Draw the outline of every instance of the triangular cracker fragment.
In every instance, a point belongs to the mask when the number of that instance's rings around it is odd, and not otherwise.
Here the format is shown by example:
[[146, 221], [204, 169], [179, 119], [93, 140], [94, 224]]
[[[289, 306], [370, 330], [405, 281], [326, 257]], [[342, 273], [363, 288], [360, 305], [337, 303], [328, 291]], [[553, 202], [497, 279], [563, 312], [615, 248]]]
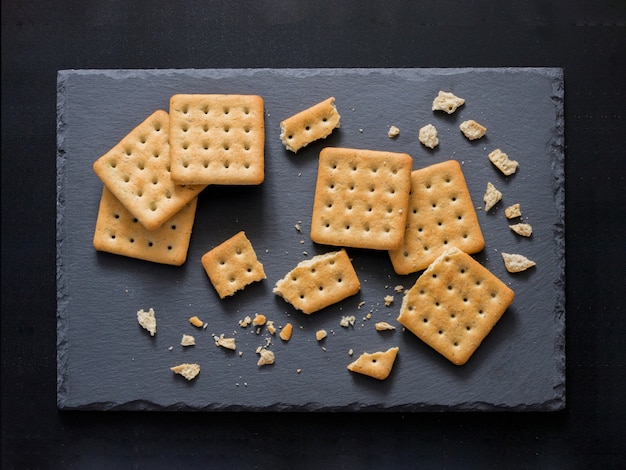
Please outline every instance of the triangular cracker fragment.
[[357, 293], [360, 289], [360, 283], [353, 266], [345, 250], [341, 250], [319, 255], [301, 262], [282, 279], [276, 282], [273, 292], [283, 298], [297, 309], [306, 314], [311, 314]]
[[497, 149], [488, 154], [489, 159], [504, 175], [508, 176], [516, 172], [519, 165], [517, 161], [509, 159], [508, 155], [500, 150], [501, 149]]
[[178, 94], [170, 97], [170, 141], [172, 164], [172, 179], [180, 184], [258, 185], [264, 181], [264, 147], [265, 141], [264, 118], [264, 103], [262, 98], [256, 95], [210, 94]]
[[389, 253], [396, 274], [408, 274], [424, 269], [447, 248], [454, 245], [470, 254], [480, 252], [484, 247], [484, 239], [462, 169], [459, 163], [453, 159], [413, 171], [411, 177], [411, 190], [409, 208], [403, 243], [401, 247]]
[[487, 129], [485, 127], [473, 120], [468, 120], [461, 123], [460, 129], [465, 136], [470, 140], [476, 140], [482, 138], [485, 134]]
[[437, 97], [433, 100], [432, 107], [432, 111], [443, 111], [449, 114], [455, 113], [456, 109], [465, 103], [465, 99], [455, 96], [452, 92], [439, 91]]
[[336, 246], [385, 250], [397, 248], [402, 243], [408, 208], [411, 172], [413, 160], [409, 154], [346, 148], [336, 148], [326, 147], [320, 152], [311, 228], [311, 239], [317, 243]]
[[155, 313], [153, 308], [150, 308], [147, 312], [142, 309], [137, 312], [137, 318], [138, 322], [142, 328], [146, 329], [150, 334], [152, 336], [156, 335], [157, 327]]
[[295, 153], [301, 148], [306, 146], [316, 140], [327, 138], [335, 128], [340, 128], [340, 116], [334, 103], [334, 96], [327, 99], [284, 120], [280, 124], [280, 137], [283, 144], [289, 150]]
[[488, 211], [494, 207], [502, 198], [502, 193], [498, 190], [495, 187], [491, 182], [488, 181], [486, 191], [483, 197], [483, 201], [485, 202], [485, 206], [484, 211]]
[[521, 217], [522, 213], [521, 212], [521, 207], [519, 203], [517, 203], [510, 206], [505, 209], [505, 215], [507, 219], [513, 219], [511, 218]]
[[203, 255], [201, 261], [206, 272], [221, 299], [230, 296], [252, 283], [266, 278], [263, 266], [258, 260], [251, 243], [242, 230], [232, 237]]
[[116, 145], [93, 164], [94, 171], [104, 184], [134, 217], [148, 230], [156, 230], [202, 191], [206, 185], [182, 186], [173, 183], [170, 173], [169, 117], [165, 111], [158, 110], [128, 134]]
[[441, 254], [424, 272], [404, 297], [398, 321], [423, 341], [456, 365], [465, 364], [492, 329], [512, 302], [514, 297], [514, 292], [488, 270], [469, 255], [454, 247]]
[[524, 223], [520, 223], [512, 225], [509, 226], [511, 230], [512, 230], [516, 233], [522, 236], [529, 237], [532, 235], [532, 227], [530, 224]]
[[131, 214], [105, 185], [101, 197], [93, 241], [95, 250], [152, 262], [180, 266], [186, 261], [197, 205], [197, 196], [191, 200], [158, 229], [148, 230]]
[[512, 273], [516, 273], [524, 271], [532, 267], [536, 266], [536, 263], [522, 255], [518, 254], [511, 254], [503, 252], [501, 254], [506, 268], [508, 272]]
[[347, 367], [350, 371], [375, 378], [379, 380], [384, 380], [389, 376], [396, 358], [399, 348], [397, 347], [393, 347], [384, 352], [364, 353], [359, 356], [354, 362], [350, 363]]
[[199, 374], [200, 370], [200, 365], [193, 363], [185, 363], [169, 368], [174, 372], [182, 376], [189, 381], [195, 378]]

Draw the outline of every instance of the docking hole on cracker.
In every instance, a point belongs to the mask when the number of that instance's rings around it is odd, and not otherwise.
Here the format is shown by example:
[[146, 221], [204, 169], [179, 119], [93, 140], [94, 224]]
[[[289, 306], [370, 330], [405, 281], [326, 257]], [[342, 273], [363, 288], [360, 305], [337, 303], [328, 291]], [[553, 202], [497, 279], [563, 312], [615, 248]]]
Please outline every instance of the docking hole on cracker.
[[347, 366], [348, 370], [360, 374], [372, 377], [379, 380], [385, 380], [390, 374], [399, 350], [399, 347], [392, 347], [385, 351], [380, 351], [372, 353], [363, 353], [354, 361]]

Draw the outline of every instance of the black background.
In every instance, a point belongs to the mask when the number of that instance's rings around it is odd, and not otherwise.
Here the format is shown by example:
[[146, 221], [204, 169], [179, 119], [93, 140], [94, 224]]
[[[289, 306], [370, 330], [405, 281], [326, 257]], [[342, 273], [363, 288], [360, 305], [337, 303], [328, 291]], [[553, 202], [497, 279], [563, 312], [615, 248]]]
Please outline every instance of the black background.
[[[626, 4], [623, 0], [521, 1], [499, 5], [494, 1], [268, 1], [40, 1], [2, 0], [2, 468], [475, 468], [623, 468], [626, 461], [624, 397], [626, 393], [624, 299], [624, 141], [626, 96]], [[59, 69], [116, 68], [378, 67], [502, 67], [507, 66], [564, 67], [565, 89], [567, 409], [554, 413], [229, 413], [59, 412], [56, 406], [55, 169], [56, 74]]]

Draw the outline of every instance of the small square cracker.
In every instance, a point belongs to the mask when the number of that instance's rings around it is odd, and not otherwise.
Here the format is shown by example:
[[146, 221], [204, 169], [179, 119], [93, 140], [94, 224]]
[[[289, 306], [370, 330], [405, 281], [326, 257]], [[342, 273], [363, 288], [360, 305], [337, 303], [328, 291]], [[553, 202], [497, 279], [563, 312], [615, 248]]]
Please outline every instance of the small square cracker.
[[202, 264], [211, 282], [222, 299], [233, 294], [254, 282], [260, 281], [266, 278], [263, 266], [258, 260], [251, 243], [243, 231], [241, 231], [203, 255], [201, 259]]
[[409, 154], [381, 151], [326, 147], [320, 153], [311, 228], [311, 239], [317, 243], [337, 246], [386, 250], [397, 248], [402, 244], [408, 209], [412, 162], [412, 158]]
[[180, 266], [186, 261], [197, 205], [197, 197], [195, 197], [158, 229], [151, 231], [147, 230], [115, 197], [109, 189], [104, 185], [100, 202], [93, 241], [93, 245], [96, 250], [152, 262]]
[[254, 95], [216, 94], [177, 94], [170, 97], [170, 140], [173, 180], [180, 184], [258, 185], [264, 181], [264, 149], [265, 141], [264, 118], [264, 100], [259, 96]]
[[459, 365], [465, 364], [501, 317], [514, 299], [514, 292], [476, 260], [456, 247], [452, 247], [440, 255], [424, 272], [404, 297], [398, 321], [418, 337], [453, 363]]
[[398, 347], [393, 347], [385, 351], [380, 351], [372, 353], [363, 353], [354, 361], [347, 366], [350, 371], [375, 378], [379, 380], [385, 380], [390, 374], [399, 349]]
[[460, 164], [453, 159], [413, 171], [411, 177], [411, 193], [406, 227], [403, 244], [400, 248], [389, 252], [393, 268], [397, 274], [408, 274], [424, 269], [448, 247], [455, 246], [470, 254], [477, 253], [484, 248], [485, 242], [468, 188]]
[[329, 98], [295, 114], [280, 123], [280, 137], [283, 144], [289, 150], [295, 153], [301, 148], [306, 146], [316, 140], [325, 138], [331, 134], [335, 128], [340, 127], [340, 116], [334, 103], [334, 97]]
[[130, 132], [116, 145], [92, 164], [94, 172], [114, 195], [139, 221], [147, 230], [156, 230], [204, 189], [204, 185], [183, 186], [175, 184], [172, 180], [170, 174], [169, 117], [165, 111], [157, 110]]
[[273, 292], [283, 298], [297, 309], [306, 314], [311, 314], [357, 293], [360, 289], [360, 283], [353, 266], [345, 250], [341, 250], [318, 255], [308, 260], [303, 261], [276, 283]]

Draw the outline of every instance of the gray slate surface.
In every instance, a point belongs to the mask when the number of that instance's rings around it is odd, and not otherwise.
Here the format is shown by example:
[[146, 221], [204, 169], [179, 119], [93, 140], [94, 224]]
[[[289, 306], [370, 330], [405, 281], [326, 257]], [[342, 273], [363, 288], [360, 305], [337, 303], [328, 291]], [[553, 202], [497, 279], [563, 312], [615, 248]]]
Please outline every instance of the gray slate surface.
[[[565, 407], [564, 189], [563, 80], [561, 69], [510, 68], [502, 69], [420, 69], [66, 70], [58, 73], [58, 185], [57, 208], [58, 357], [57, 401], [60, 409], [135, 410], [377, 410], [400, 411], [464, 410], [556, 410]], [[457, 368], [407, 331], [376, 332], [374, 321], [396, 322], [402, 295], [388, 308], [382, 299], [399, 283], [409, 289], [419, 275], [396, 276], [385, 252], [348, 249], [363, 286], [360, 294], [308, 317], [272, 294], [273, 283], [302, 260], [334, 248], [313, 244], [308, 237], [319, 151], [326, 145], [407, 152], [414, 157], [414, 169], [452, 158], [461, 162], [474, 203], [479, 208], [488, 180], [504, 193], [504, 200], [491, 212], [478, 211], [487, 247], [474, 257], [515, 290], [516, 300], [467, 364]], [[101, 188], [91, 164], [157, 108], [167, 110], [169, 97], [176, 93], [217, 93], [260, 94], [266, 101], [266, 181], [258, 187], [209, 187], [201, 194], [187, 263], [181, 267], [164, 266], [94, 251], [92, 241]], [[267, 279], [221, 301], [200, 265], [201, 255], [240, 230], [246, 232], [265, 267]], [[341, 127], [326, 140], [312, 144], [295, 155], [285, 150], [279, 139], [279, 121], [332, 95], [342, 116]], [[238, 320], [259, 311], [280, 326], [291, 321], [296, 328], [289, 344], [272, 337], [275, 365], [258, 368], [255, 350], [269, 335], [238, 327]], [[392, 375], [384, 382], [349, 373], [345, 366], [360, 354], [398, 345], [400, 350]], [[520, 201], [525, 219], [535, 228], [531, 240], [511, 232], [503, 208]], [[451, 116], [430, 111], [431, 103], [439, 90], [449, 90], [466, 99], [466, 104]], [[499, 251], [519, 252], [538, 262], [536, 268], [513, 276], [505, 271]], [[506, 178], [488, 162], [487, 153], [498, 147], [520, 162], [519, 172]], [[417, 130], [428, 122], [438, 127], [441, 144], [435, 151], [424, 148], [417, 140]], [[457, 127], [465, 119], [474, 119], [488, 128], [487, 136], [473, 143], [464, 138]], [[156, 310], [159, 331], [153, 339], [136, 322], [136, 311], [152, 307]], [[190, 383], [168, 369], [181, 362], [199, 362], [203, 371]], [[235, 333], [241, 355], [215, 347], [210, 334]], [[198, 345], [187, 349], [179, 345], [182, 333], [194, 334]], [[207, 330], [196, 330], [187, 320], [195, 314], [208, 323]], [[338, 325], [343, 314], [357, 316], [355, 327], [346, 329]], [[390, 124], [402, 130], [397, 140], [386, 137]], [[321, 345], [313, 336], [322, 327], [330, 334]], [[301, 221], [302, 234], [293, 227]]]

